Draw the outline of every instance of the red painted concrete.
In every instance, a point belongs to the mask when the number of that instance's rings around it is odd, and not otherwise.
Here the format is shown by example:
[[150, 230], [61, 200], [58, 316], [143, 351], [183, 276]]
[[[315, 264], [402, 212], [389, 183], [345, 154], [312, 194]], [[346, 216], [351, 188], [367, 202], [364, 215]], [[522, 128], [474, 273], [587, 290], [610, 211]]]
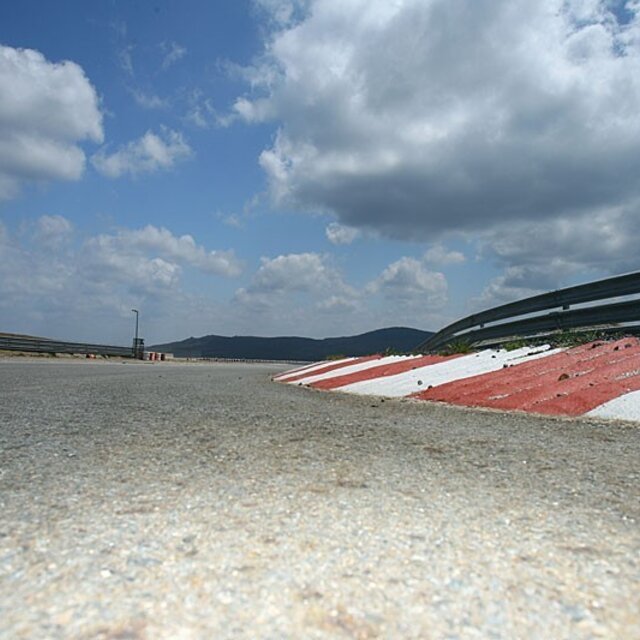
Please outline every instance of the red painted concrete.
[[374, 355], [354, 359], [347, 362], [334, 363], [309, 372], [303, 372], [282, 381], [288, 383], [297, 381], [307, 377], [318, 375], [341, 369], [345, 367], [363, 363], [369, 361], [379, 359], [383, 356], [380, 355]]
[[310, 383], [312, 387], [326, 390], [333, 389], [357, 382], [390, 376], [433, 364], [454, 358], [459, 356], [444, 356], [430, 355], [401, 360], [402, 361], [372, 367], [367, 369]]
[[514, 392], [514, 375], [517, 375], [518, 384], [523, 388], [539, 382], [544, 375], [560, 376], [574, 358], [586, 357], [587, 359], [595, 357], [590, 346], [582, 346], [574, 349], [550, 355], [546, 357], [511, 366], [498, 371], [484, 373], [460, 380], [443, 384], [433, 389], [418, 393], [415, 397], [420, 397], [429, 395], [429, 399], [434, 399], [442, 393], [447, 397], [455, 393], [455, 398], [461, 401], [468, 397], [471, 402], [489, 396], [509, 395]]
[[635, 338], [627, 338], [611, 343], [591, 343], [553, 355], [498, 371], [448, 383], [412, 396], [420, 399], [440, 401], [467, 406], [478, 406], [502, 409], [520, 410], [538, 413], [564, 415], [580, 415], [606, 402], [627, 392], [640, 389], [640, 341]]
[[304, 365], [300, 367], [288, 370], [272, 377], [275, 381], [281, 378], [290, 376], [307, 371], [313, 368], [318, 366], [318, 362], [313, 363]]

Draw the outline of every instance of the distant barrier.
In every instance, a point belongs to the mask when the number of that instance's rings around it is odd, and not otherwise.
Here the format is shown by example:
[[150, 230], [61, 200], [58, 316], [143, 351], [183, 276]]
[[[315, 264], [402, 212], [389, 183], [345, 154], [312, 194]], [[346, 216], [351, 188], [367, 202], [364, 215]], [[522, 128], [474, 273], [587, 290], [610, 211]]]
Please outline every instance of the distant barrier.
[[132, 347], [125, 347], [58, 341], [41, 338], [34, 338], [23, 336], [0, 335], [0, 350], [19, 351], [39, 353], [52, 353], [79, 354], [111, 356], [133, 358], [134, 356], [134, 351]]
[[[19, 351], [38, 353], [51, 353], [93, 355], [133, 358], [135, 356], [133, 347], [126, 347], [57, 341], [44, 338], [35, 338], [24, 336], [0, 334], [0, 350]], [[193, 358], [185, 357], [178, 360], [203, 362], [240, 363], [267, 363], [308, 364], [308, 361], [287, 360], [287, 361], [260, 359], [236, 358]], [[174, 361], [174, 355], [170, 353], [149, 351], [142, 351], [139, 355], [139, 359], [147, 361]]]
[[[511, 339], [539, 335], [545, 335], [562, 330], [604, 327], [608, 330], [621, 329], [632, 331], [640, 331], [640, 299], [611, 303], [611, 299], [640, 293], [640, 271], [553, 291], [503, 305], [466, 317], [447, 326], [418, 346], [417, 352], [430, 353], [441, 349], [454, 342], [463, 341], [471, 345], [488, 341], [496, 345]], [[526, 315], [560, 307], [557, 311], [522, 319], [513, 319]], [[604, 303], [576, 309], [570, 309], [571, 305], [603, 301]], [[621, 323], [632, 323], [617, 327]]]
[[179, 358], [186, 361], [201, 362], [230, 363], [266, 364], [281, 364], [306, 365], [317, 361], [311, 360], [297, 360], [293, 359], [279, 360], [271, 359], [249, 358], [212, 357], [193, 357], [185, 356]]

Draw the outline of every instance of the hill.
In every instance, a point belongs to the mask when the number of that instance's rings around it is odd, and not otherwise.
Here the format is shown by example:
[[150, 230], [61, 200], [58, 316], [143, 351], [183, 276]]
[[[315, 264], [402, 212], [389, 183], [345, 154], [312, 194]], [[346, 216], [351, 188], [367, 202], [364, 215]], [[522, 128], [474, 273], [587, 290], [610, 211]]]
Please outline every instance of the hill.
[[314, 361], [321, 360], [331, 356], [360, 356], [383, 352], [389, 349], [401, 352], [410, 351], [434, 333], [432, 332], [400, 327], [395, 327], [377, 330], [354, 336], [319, 339], [296, 337], [276, 337], [270, 338], [246, 336], [227, 337], [210, 335], [197, 338], [192, 337], [182, 341], [148, 346], [148, 350], [169, 352], [178, 357], [195, 357]]

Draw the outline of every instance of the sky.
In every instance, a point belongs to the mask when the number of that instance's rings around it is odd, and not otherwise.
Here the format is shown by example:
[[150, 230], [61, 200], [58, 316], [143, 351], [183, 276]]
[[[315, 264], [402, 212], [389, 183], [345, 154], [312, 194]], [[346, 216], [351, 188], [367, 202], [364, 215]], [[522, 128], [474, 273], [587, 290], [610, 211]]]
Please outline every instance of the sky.
[[140, 310], [140, 334], [150, 344], [209, 334], [324, 337], [355, 334], [391, 325], [435, 330], [469, 313], [548, 290], [640, 268], [640, 1], [596, 0], [157, 0], [39, 1], [0, 4], [0, 331], [112, 344], [130, 344], [135, 322], [133, 308]]

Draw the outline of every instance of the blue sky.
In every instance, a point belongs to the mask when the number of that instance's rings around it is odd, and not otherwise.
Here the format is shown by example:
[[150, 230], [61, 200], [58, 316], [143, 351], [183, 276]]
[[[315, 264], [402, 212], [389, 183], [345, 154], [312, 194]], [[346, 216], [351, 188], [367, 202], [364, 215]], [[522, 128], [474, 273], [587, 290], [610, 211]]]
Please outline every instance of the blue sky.
[[640, 200], [640, 25], [638, 4], [595, 0], [398, 0], [254, 0], [243, 2], [112, 2], [3, 3], [0, 13], [0, 330], [98, 342], [129, 343], [133, 325], [132, 307], [140, 309], [142, 333], [149, 343], [207, 334], [304, 335], [318, 337], [356, 333], [396, 324], [432, 330], [475, 310], [559, 286], [638, 268], [638, 204]]

